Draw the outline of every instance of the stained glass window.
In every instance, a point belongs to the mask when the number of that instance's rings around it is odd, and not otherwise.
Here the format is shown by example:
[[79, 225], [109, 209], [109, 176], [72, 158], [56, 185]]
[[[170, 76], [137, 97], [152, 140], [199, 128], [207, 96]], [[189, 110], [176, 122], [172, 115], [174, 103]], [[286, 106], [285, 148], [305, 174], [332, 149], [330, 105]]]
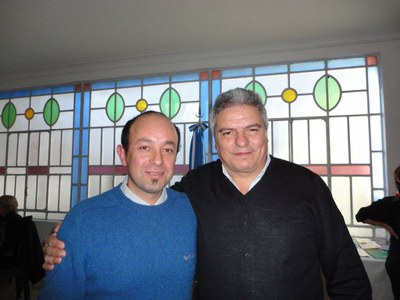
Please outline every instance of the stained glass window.
[[[378, 56], [371, 56], [270, 65], [250, 66], [243, 68], [212, 69], [204, 71], [135, 78], [101, 82], [91, 82], [29, 90], [0, 92], [0, 193], [15, 194], [19, 201], [21, 212], [40, 219], [59, 220], [78, 202], [107, 190], [119, 183], [126, 173], [115, 152], [124, 122], [144, 111], [153, 110], [162, 112], [180, 128], [182, 137], [182, 147], [179, 153], [172, 183], [180, 179], [188, 170], [191, 133], [189, 127], [200, 120], [207, 121], [210, 107], [217, 96], [222, 92], [235, 87], [243, 87], [259, 93], [266, 106], [269, 118], [269, 151], [272, 155], [303, 165], [320, 175], [330, 188], [352, 234], [358, 236], [373, 236], [373, 230], [356, 223], [354, 217], [359, 208], [383, 196], [386, 190], [384, 178], [384, 152]], [[205, 130], [205, 141], [206, 162], [217, 158], [211, 134]]]

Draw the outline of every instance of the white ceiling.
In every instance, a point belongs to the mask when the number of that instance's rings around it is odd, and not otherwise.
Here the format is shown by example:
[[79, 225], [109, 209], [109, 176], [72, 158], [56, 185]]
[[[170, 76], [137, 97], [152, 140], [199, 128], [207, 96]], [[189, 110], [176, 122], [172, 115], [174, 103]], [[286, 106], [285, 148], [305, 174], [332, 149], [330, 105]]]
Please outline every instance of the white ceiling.
[[308, 40], [326, 39], [339, 37], [375, 35], [400, 32], [400, 0], [394, 0], [206, 0], [47, 0], [0, 0], [0, 73], [2, 77], [31, 70], [43, 70], [83, 64], [142, 57], [147, 59], [168, 54], [183, 53], [189, 51], [203, 51], [231, 47], [256, 46], [262, 44], [275, 44]]

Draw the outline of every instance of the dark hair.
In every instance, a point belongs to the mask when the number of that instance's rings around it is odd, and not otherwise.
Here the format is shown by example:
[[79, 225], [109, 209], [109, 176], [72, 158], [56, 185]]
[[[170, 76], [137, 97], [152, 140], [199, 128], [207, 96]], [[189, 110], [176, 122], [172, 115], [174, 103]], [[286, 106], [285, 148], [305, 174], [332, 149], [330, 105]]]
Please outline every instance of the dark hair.
[[[163, 113], [154, 111], [146, 111], [128, 121], [124, 126], [121, 135], [121, 143], [125, 151], [128, 151], [129, 145], [130, 128], [137, 120], [143, 116], [147, 115], [152, 114], [160, 115], [169, 120]], [[177, 149], [177, 153], [179, 152], [180, 146], [180, 131], [178, 127], [174, 124], [171, 122], [175, 129], [178, 137]]]
[[268, 120], [265, 106], [264, 106], [260, 97], [257, 93], [246, 89], [240, 88], [236, 88], [227, 91], [221, 94], [217, 97], [210, 114], [210, 128], [213, 134], [214, 133], [217, 115], [223, 110], [232, 106], [239, 105], [247, 105], [255, 107], [259, 112], [265, 124], [265, 128], [268, 129]]
[[395, 169], [394, 174], [394, 178], [396, 187], [398, 192], [400, 192], [400, 166], [399, 166]]
[[18, 204], [16, 197], [15, 197], [11, 195], [2, 195], [4, 196], [0, 196], [0, 206], [6, 213], [7, 214], [11, 212], [17, 212]]

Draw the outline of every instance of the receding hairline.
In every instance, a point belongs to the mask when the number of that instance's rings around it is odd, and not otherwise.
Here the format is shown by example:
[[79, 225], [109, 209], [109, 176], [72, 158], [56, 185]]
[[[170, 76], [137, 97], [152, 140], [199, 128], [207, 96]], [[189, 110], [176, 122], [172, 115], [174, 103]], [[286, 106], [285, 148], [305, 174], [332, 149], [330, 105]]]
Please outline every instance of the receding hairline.
[[[176, 127], [169, 118], [164, 115], [164, 114], [156, 112], [151, 112], [145, 115], [141, 115], [133, 124], [132, 123], [129, 129], [129, 135], [132, 135], [133, 129], [134, 131], [135, 126], [141, 126], [140, 122], [144, 121], [149, 118], [155, 117], [156, 118], [164, 119], [168, 124], [175, 137], [175, 141], [171, 140], [166, 140], [164, 141], [164, 145], [173, 145], [177, 148], [179, 145], [179, 135]], [[152, 143], [155, 141], [150, 137], [140, 137], [140, 138], [135, 141], [138, 142], [145, 142]]]

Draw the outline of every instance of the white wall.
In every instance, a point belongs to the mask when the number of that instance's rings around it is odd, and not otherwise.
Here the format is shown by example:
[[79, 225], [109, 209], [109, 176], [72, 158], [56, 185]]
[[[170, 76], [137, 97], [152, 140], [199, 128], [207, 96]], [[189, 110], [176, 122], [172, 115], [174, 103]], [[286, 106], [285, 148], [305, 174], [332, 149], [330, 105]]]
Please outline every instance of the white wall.
[[387, 178], [390, 193], [395, 192], [392, 176], [395, 167], [400, 165], [400, 73], [400, 36], [347, 37], [335, 40], [330, 39], [318, 41], [300, 41], [277, 45], [270, 45], [266, 44], [252, 47], [238, 48], [213, 49], [166, 55], [155, 57], [144, 57], [128, 60], [120, 60], [82, 65], [67, 66], [61, 69], [39, 70], [27, 73], [18, 73], [8, 74], [6, 78], [0, 78], [0, 90], [9, 89], [35, 87], [57, 84], [71, 83], [83, 81], [113, 79], [143, 75], [215, 68], [250, 65], [283, 63], [287, 62], [312, 60], [318, 58], [329, 58], [353, 56], [368, 54], [376, 54], [380, 56], [384, 97], [384, 111], [387, 166], [388, 170]]

